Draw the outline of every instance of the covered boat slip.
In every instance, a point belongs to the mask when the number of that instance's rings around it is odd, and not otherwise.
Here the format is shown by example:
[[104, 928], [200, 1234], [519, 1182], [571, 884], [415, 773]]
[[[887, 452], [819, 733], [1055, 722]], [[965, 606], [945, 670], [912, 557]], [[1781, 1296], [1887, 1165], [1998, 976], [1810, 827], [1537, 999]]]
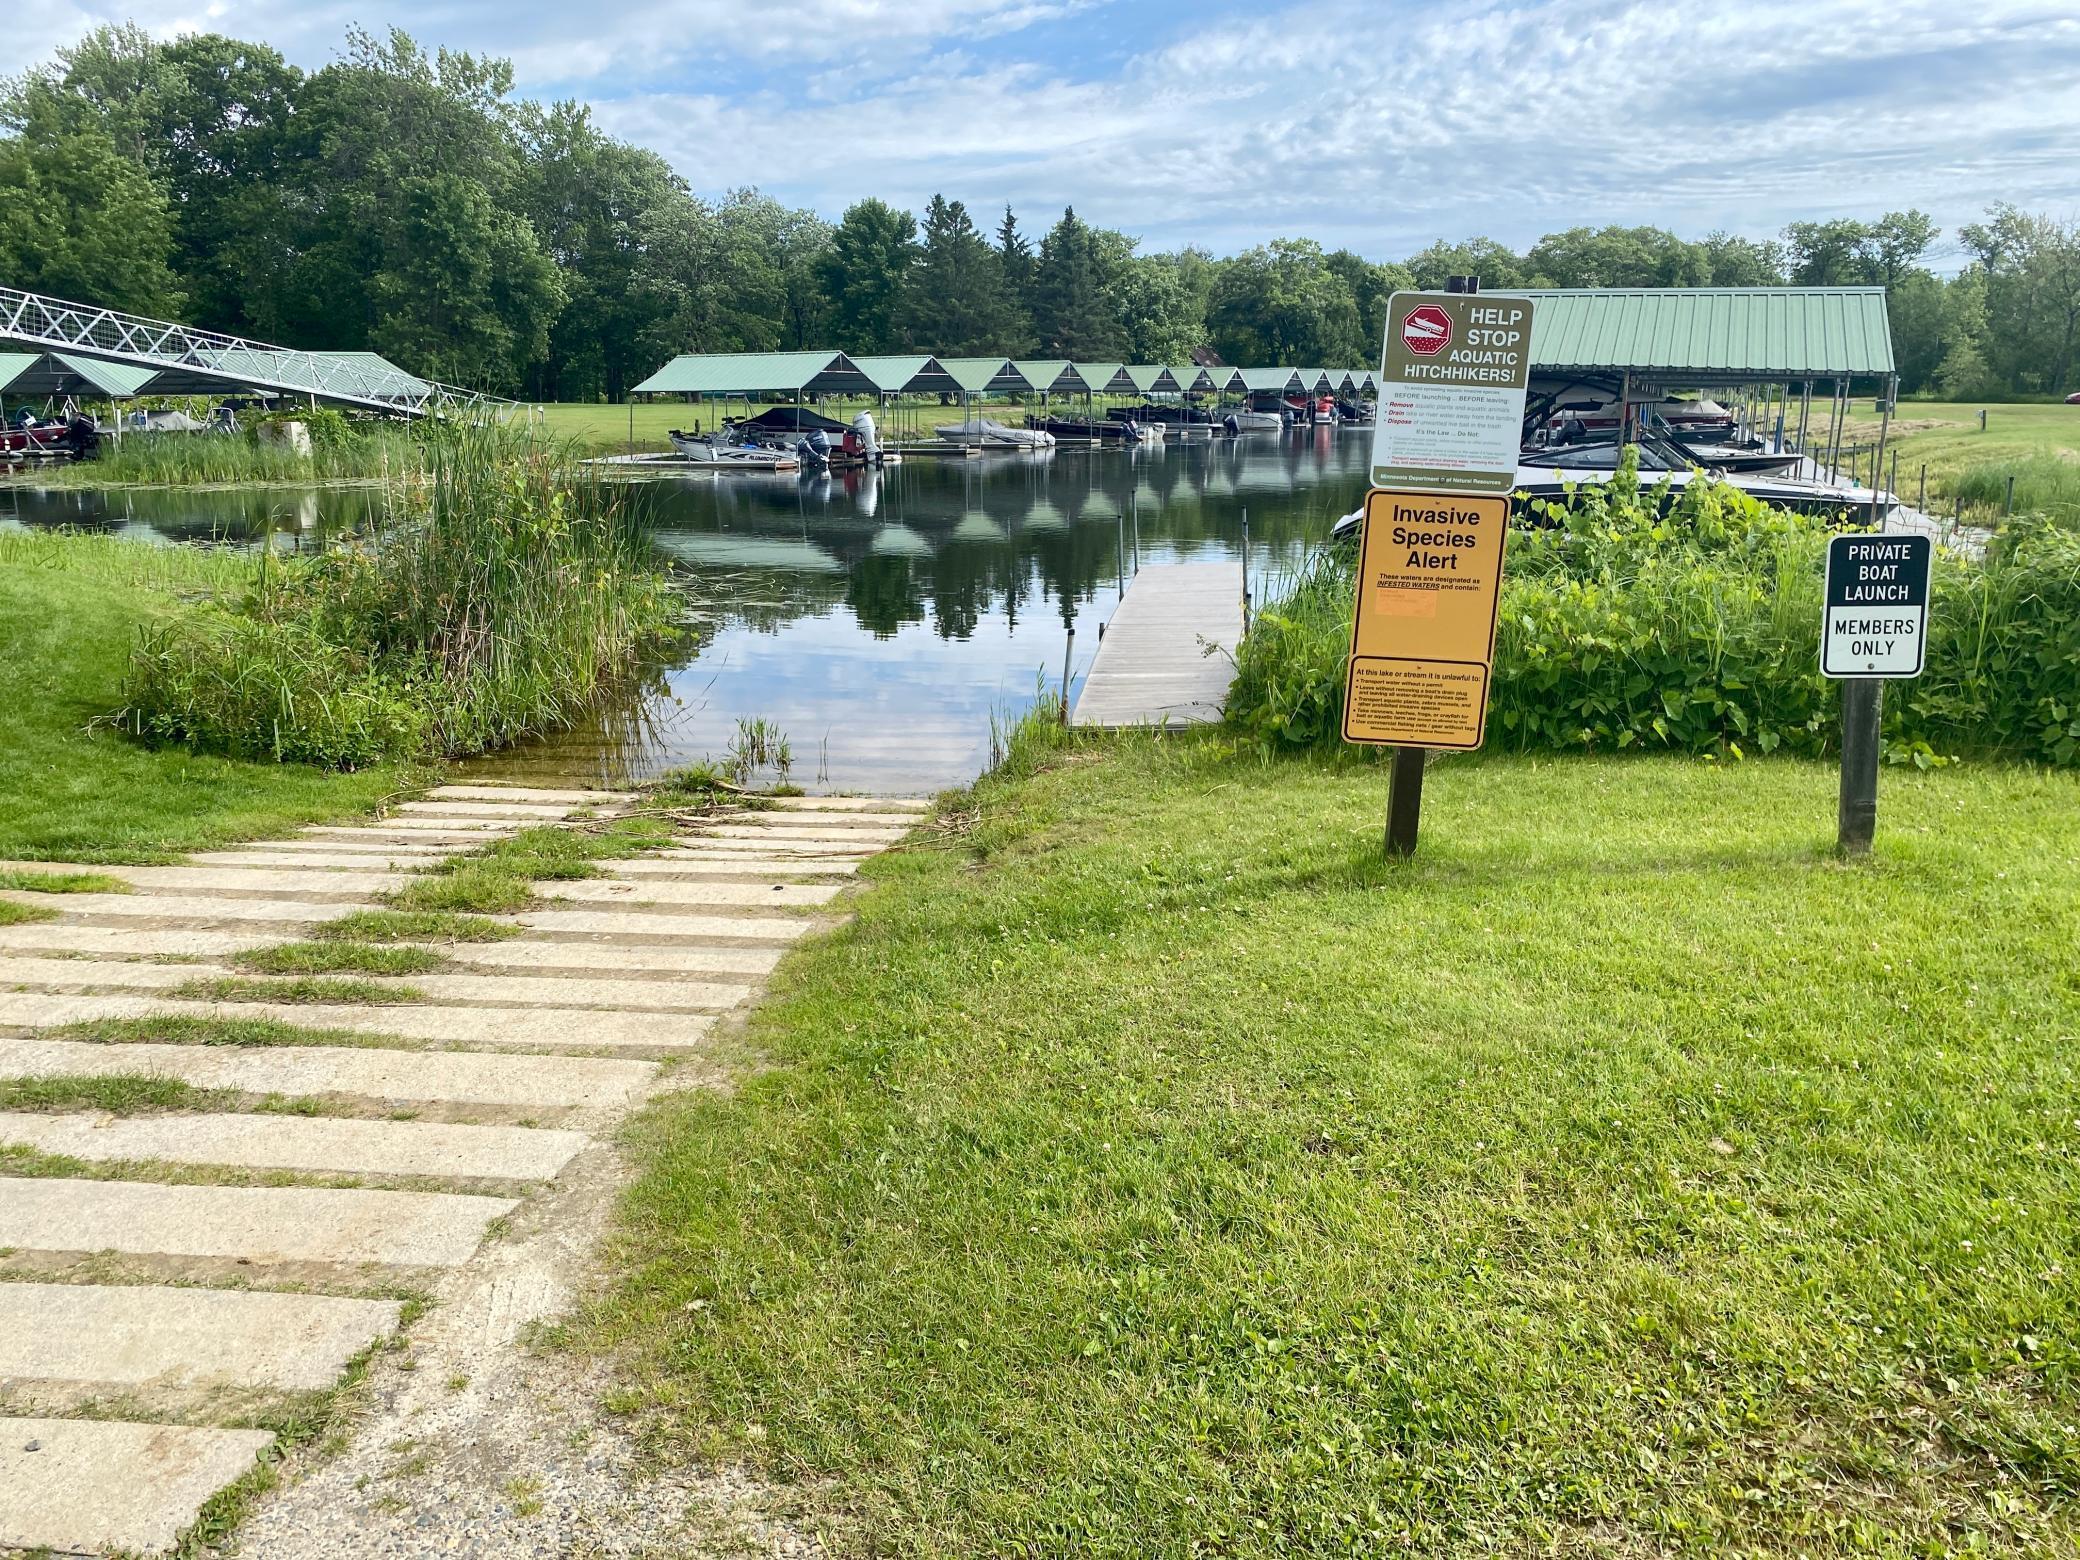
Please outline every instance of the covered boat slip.
[[[826, 398], [876, 403], [896, 449], [928, 449], [935, 441], [931, 430], [957, 407], [959, 424], [985, 417], [989, 400], [1017, 400], [1046, 419], [1057, 402], [1083, 400], [1085, 420], [1098, 419], [1097, 400], [1174, 401], [1181, 410], [1201, 397], [1243, 397], [1254, 387], [1246, 371], [1221, 366], [1151, 365], [921, 354], [860, 356], [819, 351], [679, 356], [633, 388], [632, 396], [672, 396], [717, 403], [716, 417], [731, 415], [731, 403], [741, 403], [745, 416], [763, 401], [807, 403]], [[1373, 392], [1378, 377], [1368, 370], [1277, 370], [1277, 386], [1324, 383], [1352, 395]]]

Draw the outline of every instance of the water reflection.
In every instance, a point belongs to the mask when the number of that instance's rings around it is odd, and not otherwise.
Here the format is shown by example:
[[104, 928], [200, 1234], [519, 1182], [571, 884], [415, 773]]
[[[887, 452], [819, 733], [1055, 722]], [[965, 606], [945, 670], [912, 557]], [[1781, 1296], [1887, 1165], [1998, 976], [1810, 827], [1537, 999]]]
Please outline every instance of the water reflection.
[[[1370, 430], [1320, 429], [1107, 450], [913, 460], [897, 468], [830, 475], [692, 475], [645, 480], [632, 496], [699, 607], [701, 643], [682, 665], [659, 669], [642, 701], [585, 730], [530, 744], [469, 767], [516, 777], [623, 781], [725, 750], [739, 718], [764, 717], [788, 732], [803, 785], [914, 792], [969, 779], [985, 760], [990, 716], [1015, 714], [1062, 677], [1068, 639], [1072, 691], [1098, 649], [1098, 630], [1139, 563], [1239, 559], [1246, 511], [1252, 574], [1290, 566], [1364, 490]], [[84, 492], [14, 488], [0, 495], [0, 523], [79, 525], [167, 541], [245, 540], [291, 551], [320, 547], [327, 535], [365, 523], [378, 499], [373, 489]]]

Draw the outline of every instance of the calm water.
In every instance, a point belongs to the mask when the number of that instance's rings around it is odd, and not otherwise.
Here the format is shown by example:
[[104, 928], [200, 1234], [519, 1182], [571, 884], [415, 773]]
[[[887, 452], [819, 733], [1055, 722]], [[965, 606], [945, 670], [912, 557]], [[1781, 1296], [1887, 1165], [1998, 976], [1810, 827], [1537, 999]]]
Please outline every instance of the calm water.
[[[1289, 567], [1363, 496], [1371, 429], [1319, 429], [1121, 449], [909, 462], [881, 473], [669, 476], [643, 482], [659, 548], [686, 580], [704, 619], [699, 642], [679, 665], [659, 669], [642, 698], [596, 726], [474, 763], [478, 774], [618, 782], [726, 751], [741, 719], [764, 718], [789, 737], [796, 781], [810, 788], [921, 791], [970, 779], [986, 761], [991, 717], [1014, 716], [1062, 680], [1067, 649], [1072, 696], [1098, 649], [1098, 631], [1139, 562], [1236, 560], [1239, 574], [1246, 511], [1253, 580]], [[374, 494], [364, 489], [56, 492], [0, 490], [0, 524], [91, 526], [164, 543], [236, 539], [290, 551], [319, 547], [327, 535], [365, 520]]]

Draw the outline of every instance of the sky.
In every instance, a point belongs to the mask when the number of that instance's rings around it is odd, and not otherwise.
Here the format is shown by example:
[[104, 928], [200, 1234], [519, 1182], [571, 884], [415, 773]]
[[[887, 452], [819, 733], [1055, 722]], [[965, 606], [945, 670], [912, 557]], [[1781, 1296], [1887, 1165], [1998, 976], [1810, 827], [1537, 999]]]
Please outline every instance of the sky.
[[338, 57], [347, 26], [404, 27], [423, 43], [511, 57], [524, 96], [586, 100], [606, 129], [661, 153], [704, 195], [747, 184], [832, 217], [865, 193], [919, 210], [934, 191], [964, 200], [984, 224], [1008, 201], [1034, 233], [1072, 202], [1084, 218], [1140, 236], [1148, 250], [1195, 243], [1223, 255], [1281, 236], [1309, 236], [1383, 261], [1479, 233], [1521, 249], [1544, 233], [1582, 224], [1657, 224], [1694, 238], [1715, 229], [1767, 238], [1793, 221], [1921, 207], [1945, 229], [1930, 258], [1942, 270], [1960, 262], [1954, 232], [1996, 200], [2063, 217], [2080, 215], [2080, 11], [2074, 0], [1753, 0], [1644, 4], [1618, 0], [787, 0], [619, 0], [610, 6], [557, 0], [173, 0], [139, 16], [121, 0], [42, 0], [9, 16], [10, 54], [36, 60], [97, 24], [135, 19], [155, 33], [211, 30], [269, 42], [306, 69]]

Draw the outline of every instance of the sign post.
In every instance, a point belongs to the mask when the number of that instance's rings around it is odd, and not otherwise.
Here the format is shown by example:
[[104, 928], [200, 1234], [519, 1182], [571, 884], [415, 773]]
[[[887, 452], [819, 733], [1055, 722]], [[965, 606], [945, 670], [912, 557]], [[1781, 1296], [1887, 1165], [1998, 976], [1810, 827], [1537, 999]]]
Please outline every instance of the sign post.
[[1917, 678], [1923, 669], [1932, 551], [1931, 539], [1922, 535], [1851, 534], [1832, 537], [1827, 555], [1821, 657], [1822, 675], [1842, 682], [1842, 759], [1838, 813], [1838, 849], [1849, 855], [1870, 851], [1875, 833], [1883, 689], [1886, 678]]
[[1406, 857], [1417, 847], [1426, 750], [1473, 750], [1483, 742], [1504, 549], [1529, 371], [1532, 306], [1528, 299], [1479, 294], [1477, 278], [1453, 278], [1448, 293], [1396, 293], [1389, 302], [1371, 473], [1360, 551], [1342, 736], [1348, 742], [1395, 747], [1385, 841], [1387, 855]]

